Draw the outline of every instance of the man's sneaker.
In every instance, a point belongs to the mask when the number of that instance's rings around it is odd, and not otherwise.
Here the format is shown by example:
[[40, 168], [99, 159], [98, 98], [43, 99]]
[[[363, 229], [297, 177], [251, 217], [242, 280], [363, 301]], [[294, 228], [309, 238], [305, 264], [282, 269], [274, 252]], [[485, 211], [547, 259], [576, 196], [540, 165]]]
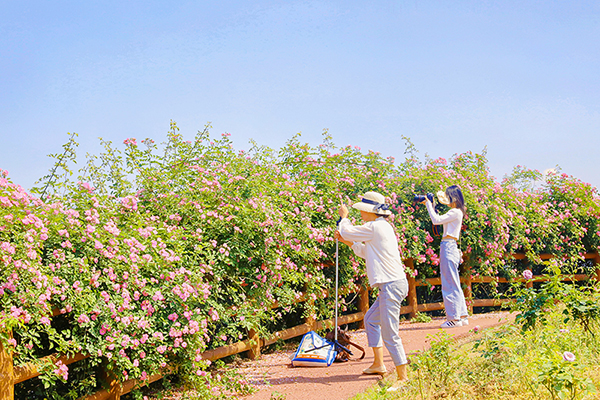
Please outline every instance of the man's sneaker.
[[469, 325], [468, 317], [464, 317], [466, 318], [461, 318], [462, 326], [466, 326]]
[[450, 328], [461, 327], [463, 324], [464, 323], [460, 320], [448, 320], [443, 323], [442, 323], [440, 327], [443, 328]]

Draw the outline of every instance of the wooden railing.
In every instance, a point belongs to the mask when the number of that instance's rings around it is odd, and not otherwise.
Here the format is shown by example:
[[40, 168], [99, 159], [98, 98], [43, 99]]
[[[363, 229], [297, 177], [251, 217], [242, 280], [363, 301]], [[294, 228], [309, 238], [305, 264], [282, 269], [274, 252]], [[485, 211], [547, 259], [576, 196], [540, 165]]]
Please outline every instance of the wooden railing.
[[[248, 351], [248, 356], [253, 359], [260, 357], [261, 349], [280, 340], [286, 340], [303, 335], [312, 330], [331, 329], [335, 323], [333, 319], [318, 321], [307, 317], [300, 325], [273, 333], [266, 337], [259, 337], [256, 331], [250, 331], [246, 340], [209, 350], [203, 353], [203, 358], [211, 361]], [[12, 355], [3, 348], [0, 343], [0, 400], [14, 400], [14, 385], [27, 380], [37, 377], [40, 373], [32, 362], [15, 368]], [[104, 379], [107, 388], [79, 400], [119, 400], [120, 396], [129, 392], [136, 387], [146, 385], [160, 379], [172, 370], [166, 369], [161, 373], [151, 376], [143, 382], [131, 379], [121, 383], [106, 373]], [[410, 319], [418, 313], [444, 309], [443, 302], [419, 304], [417, 296], [417, 286], [441, 285], [441, 278], [414, 279], [408, 277], [409, 289], [407, 298], [408, 306], [401, 306], [401, 314], [409, 314]], [[466, 270], [460, 280], [464, 285], [464, 291], [471, 313], [475, 307], [499, 306], [511, 299], [472, 299], [472, 284], [477, 283], [489, 283], [494, 282], [501, 283], [525, 281], [522, 277], [510, 280], [504, 278], [490, 277], [473, 277]], [[358, 322], [362, 328], [364, 316], [369, 307], [369, 288], [362, 286], [358, 295], [358, 312], [338, 317], [338, 324], [343, 325]], [[83, 354], [76, 354], [70, 357], [56, 354], [39, 359], [55, 364], [59, 362], [68, 365], [84, 359], [90, 356]], [[565, 277], [565, 280], [579, 281], [593, 279], [600, 280], [600, 271], [597, 267], [595, 276], [579, 275]], [[587, 253], [584, 258], [592, 261], [596, 267], [600, 265], [600, 255], [596, 253]], [[532, 280], [527, 281], [530, 286], [536, 281], [543, 281], [547, 279], [541, 276], [534, 276]], [[413, 270], [413, 259], [408, 259], [403, 261], [408, 269]], [[526, 258], [524, 254], [514, 254], [512, 258], [521, 260]], [[541, 259], [551, 259], [552, 255], [542, 254]], [[310, 301], [303, 295], [297, 302]], [[279, 304], [275, 304], [271, 307], [276, 308]]]

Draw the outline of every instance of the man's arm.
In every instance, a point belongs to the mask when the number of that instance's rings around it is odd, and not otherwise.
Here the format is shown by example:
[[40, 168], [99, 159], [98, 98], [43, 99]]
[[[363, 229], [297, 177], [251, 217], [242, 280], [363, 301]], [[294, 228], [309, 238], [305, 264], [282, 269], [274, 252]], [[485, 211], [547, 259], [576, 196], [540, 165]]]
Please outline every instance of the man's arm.
[[354, 242], [353, 242], [343, 239], [339, 231], [336, 230], [336, 231], [334, 235], [335, 239], [339, 240], [341, 242], [351, 247], [353, 246]]

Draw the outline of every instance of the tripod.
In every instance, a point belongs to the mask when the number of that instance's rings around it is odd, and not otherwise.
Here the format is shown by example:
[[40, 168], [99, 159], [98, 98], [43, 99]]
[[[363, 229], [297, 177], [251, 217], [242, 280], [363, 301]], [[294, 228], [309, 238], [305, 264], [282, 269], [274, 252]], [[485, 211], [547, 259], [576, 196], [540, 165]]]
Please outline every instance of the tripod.
[[[336, 246], [335, 257], [336, 261], [335, 268], [335, 280], [336, 284], [335, 291], [335, 321], [334, 340], [332, 341], [326, 339], [326, 344], [307, 350], [307, 352], [317, 350], [329, 346], [333, 345], [336, 352], [345, 351], [350, 355], [354, 354], [346, 347], [339, 343], [338, 338], [338, 302], [339, 280], [339, 241], [336, 237]], [[339, 226], [340, 218], [335, 225]]]
[[[336, 283], [335, 292], [335, 324], [334, 339], [333, 344], [335, 347], [335, 351], [339, 352], [340, 349], [347, 352], [351, 355], [353, 355], [349, 349], [342, 345], [338, 341], [338, 300], [339, 264], [339, 241], [336, 237], [336, 249], [335, 256], [336, 260], [335, 279]], [[337, 227], [342, 218], [340, 218], [336, 223]]]

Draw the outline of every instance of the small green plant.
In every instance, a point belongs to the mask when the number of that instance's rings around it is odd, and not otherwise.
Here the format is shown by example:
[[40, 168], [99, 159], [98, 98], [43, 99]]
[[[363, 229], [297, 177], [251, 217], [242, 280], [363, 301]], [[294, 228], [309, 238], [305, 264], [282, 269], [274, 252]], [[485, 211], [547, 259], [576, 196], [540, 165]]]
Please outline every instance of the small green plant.
[[453, 341], [452, 337], [447, 332], [443, 331], [432, 337], [431, 346], [429, 350], [420, 353], [411, 359], [411, 369], [414, 371], [422, 370], [429, 378], [428, 384], [434, 386], [445, 387], [449, 381], [453, 378], [457, 371], [456, 367], [461, 356], [452, 347]]
[[286, 399], [286, 395], [278, 392], [276, 391], [274, 391], [271, 393], [270, 400], [284, 400]]
[[[532, 287], [525, 287], [517, 284], [514, 296], [516, 300], [512, 307], [512, 311], [518, 311], [519, 313], [516, 317], [516, 322], [521, 326], [524, 331], [534, 328], [538, 324], [544, 325], [549, 314], [548, 311], [556, 303], [565, 297], [565, 285], [562, 281], [561, 269], [555, 259], [545, 263], [546, 268], [549, 273], [546, 278], [550, 279], [543, 283], [539, 289]], [[531, 279], [531, 272], [526, 270], [523, 275], [527, 279]], [[529, 272], [529, 275], [525, 274]]]
[[[576, 360], [576, 356], [570, 352], [566, 351], [561, 354], [557, 352], [546, 354], [542, 359], [536, 371], [537, 375], [533, 380], [533, 387], [537, 387], [542, 386], [547, 389], [553, 400], [558, 399], [562, 400], [564, 399], [575, 400], [589, 394], [595, 393], [596, 389], [591, 379], [583, 377], [582, 369]], [[535, 391], [533, 395], [538, 395]]]
[[419, 312], [418, 311], [412, 319], [411, 318], [411, 323], [428, 323], [432, 321], [432, 317], [427, 314]]
[[518, 344], [515, 340], [515, 332], [518, 328], [512, 325], [510, 325], [502, 329], [485, 331], [481, 338], [474, 343], [473, 350], [479, 353], [483, 360], [497, 364], [509, 354], [513, 351], [514, 347]]
[[564, 322], [566, 323], [571, 320], [576, 321], [581, 325], [585, 332], [594, 335], [595, 327], [600, 319], [600, 295], [590, 290], [581, 290], [577, 288], [570, 287], [564, 299], [565, 309], [562, 311], [565, 316]]

